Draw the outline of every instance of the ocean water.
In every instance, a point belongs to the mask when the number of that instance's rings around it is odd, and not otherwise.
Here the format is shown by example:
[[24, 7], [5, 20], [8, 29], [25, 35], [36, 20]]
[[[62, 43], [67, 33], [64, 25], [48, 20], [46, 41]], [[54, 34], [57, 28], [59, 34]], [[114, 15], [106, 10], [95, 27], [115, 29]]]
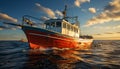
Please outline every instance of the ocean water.
[[76, 50], [78, 51], [72, 50], [49, 50], [45, 51], [33, 50], [29, 49], [29, 46], [27, 42], [13, 41], [0, 41], [0, 69], [120, 69], [120, 40], [94, 40], [93, 45], [92, 43], [92, 48], [88, 50]]

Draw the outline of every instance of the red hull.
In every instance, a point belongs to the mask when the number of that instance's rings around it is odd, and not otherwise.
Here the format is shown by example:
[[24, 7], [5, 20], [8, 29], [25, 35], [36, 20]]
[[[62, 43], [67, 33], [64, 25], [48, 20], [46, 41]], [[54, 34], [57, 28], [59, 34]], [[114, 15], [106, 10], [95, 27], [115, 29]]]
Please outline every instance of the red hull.
[[[87, 42], [81, 43], [77, 42], [74, 38], [67, 36], [65, 36], [61, 34], [57, 33], [52, 33], [51, 35], [51, 31], [44, 32], [42, 32], [39, 30], [40, 31], [36, 30], [28, 29], [27, 27], [27, 29], [23, 27], [23, 29], [27, 37], [30, 47], [30, 48], [35, 49], [41, 49], [39, 48], [43, 49], [44, 47], [44, 49], [49, 48], [66, 48], [73, 49], [82, 48], [80, 49], [85, 48], [90, 48], [90, 46], [92, 42]], [[50, 32], [50, 34], [48, 33]]]

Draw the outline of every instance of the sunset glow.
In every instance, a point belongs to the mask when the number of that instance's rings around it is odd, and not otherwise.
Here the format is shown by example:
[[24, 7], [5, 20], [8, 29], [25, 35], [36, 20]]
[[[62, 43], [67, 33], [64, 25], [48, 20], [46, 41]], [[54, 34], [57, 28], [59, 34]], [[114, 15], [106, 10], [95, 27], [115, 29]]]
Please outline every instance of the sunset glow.
[[19, 40], [23, 38], [26, 39], [26, 38], [23, 32], [20, 27], [10, 26], [3, 23], [4, 22], [9, 22], [18, 24], [22, 24], [22, 16], [25, 15], [30, 15], [38, 18], [44, 22], [46, 20], [51, 19], [62, 18], [63, 16], [62, 11], [64, 10], [64, 6], [67, 5], [68, 7], [67, 12], [67, 16], [78, 16], [80, 24], [81, 34], [84, 35], [91, 35], [93, 36], [95, 40], [120, 40], [120, 0], [83, 0], [11, 0], [13, 1], [7, 0], [0, 0], [0, 40]]

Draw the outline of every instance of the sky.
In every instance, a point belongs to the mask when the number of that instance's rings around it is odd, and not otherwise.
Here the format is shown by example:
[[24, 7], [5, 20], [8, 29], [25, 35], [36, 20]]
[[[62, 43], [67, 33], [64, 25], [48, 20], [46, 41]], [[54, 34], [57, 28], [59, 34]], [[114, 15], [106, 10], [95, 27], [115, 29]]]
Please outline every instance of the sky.
[[23, 23], [22, 22], [22, 16], [24, 15], [28, 15], [36, 17], [44, 21], [44, 20], [60, 18], [63, 16], [62, 11], [64, 10], [64, 6], [67, 5], [68, 7], [67, 12], [67, 16], [78, 16], [78, 19], [80, 23], [81, 34], [84, 35], [91, 35], [93, 36], [95, 40], [120, 40], [120, 0], [0, 0], [0, 40], [18, 40], [26, 38], [24, 33], [21, 29], [20, 27], [11, 26], [9, 25], [3, 24], [3, 22], [9, 22], [19, 24]]

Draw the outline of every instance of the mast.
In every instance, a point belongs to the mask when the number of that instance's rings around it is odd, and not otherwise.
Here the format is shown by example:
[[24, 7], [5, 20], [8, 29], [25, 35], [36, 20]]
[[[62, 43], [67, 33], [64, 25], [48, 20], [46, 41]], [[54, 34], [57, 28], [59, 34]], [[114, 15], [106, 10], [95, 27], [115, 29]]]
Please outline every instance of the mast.
[[63, 12], [62, 11], [63, 15], [63, 19], [68, 20], [66, 21], [70, 21], [67, 19], [75, 20], [75, 25], [78, 26], [80, 32], [79, 33], [80, 37], [81, 35], [81, 33], [80, 24], [78, 20], [78, 16], [72, 17], [68, 17], [67, 14], [67, 5], [65, 5], [65, 8]]
[[62, 11], [63, 15], [63, 18], [65, 18], [67, 13], [67, 5], [65, 5], [65, 8], [63, 12]]

